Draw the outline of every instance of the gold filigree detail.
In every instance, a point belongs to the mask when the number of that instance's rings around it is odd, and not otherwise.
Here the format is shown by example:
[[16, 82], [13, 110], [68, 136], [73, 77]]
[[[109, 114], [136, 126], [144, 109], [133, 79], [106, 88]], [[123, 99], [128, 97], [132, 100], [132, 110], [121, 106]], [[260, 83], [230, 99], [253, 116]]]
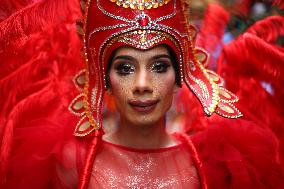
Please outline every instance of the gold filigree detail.
[[90, 121], [89, 123], [89, 118], [87, 116], [83, 116], [77, 124], [75, 129], [74, 134], [76, 136], [82, 137], [87, 135], [94, 131], [96, 129], [91, 123]]
[[143, 43], [145, 43], [147, 40], [146, 36], [144, 35], [146, 34], [142, 34], [140, 38], [140, 42]]
[[220, 95], [221, 99], [220, 100], [225, 103], [234, 103], [238, 101], [239, 100], [237, 96], [228, 90], [222, 87], [219, 87]]
[[235, 112], [232, 108], [223, 104], [218, 105], [219, 108], [224, 111], [231, 114]]
[[199, 53], [198, 51], [195, 55], [195, 58], [199, 60], [201, 62], [207, 61], [206, 60], [207, 56], [206, 55], [204, 52], [203, 54], [201, 50]]
[[81, 131], [82, 132], [86, 130], [91, 127], [90, 123], [87, 121], [83, 123], [79, 126], [78, 131]]
[[83, 100], [76, 102], [73, 107], [75, 110], [79, 110], [83, 108], [84, 107]]
[[230, 94], [226, 91], [224, 90], [220, 90], [220, 95], [221, 95], [229, 99], [232, 98]]
[[69, 105], [68, 107], [69, 111], [75, 115], [80, 116], [84, 115], [85, 111], [84, 113], [84, 108], [83, 99], [84, 95], [83, 94], [79, 94], [79, 95], [75, 97]]
[[242, 117], [243, 115], [233, 104], [229, 103], [225, 103], [221, 101], [218, 104], [218, 106], [215, 112], [220, 115], [224, 117], [233, 119], [235, 118]]
[[119, 6], [121, 6], [125, 8], [137, 9], [140, 10], [156, 8], [160, 7], [167, 4], [167, 3], [171, 1], [172, 0], [110, 0], [110, 1], [115, 3]]
[[204, 68], [208, 66], [208, 64], [209, 56], [210, 56], [208, 52], [201, 48], [197, 47], [198, 48], [195, 48], [194, 52], [194, 56], [197, 61], [198, 59], [198, 62], [202, 63]]

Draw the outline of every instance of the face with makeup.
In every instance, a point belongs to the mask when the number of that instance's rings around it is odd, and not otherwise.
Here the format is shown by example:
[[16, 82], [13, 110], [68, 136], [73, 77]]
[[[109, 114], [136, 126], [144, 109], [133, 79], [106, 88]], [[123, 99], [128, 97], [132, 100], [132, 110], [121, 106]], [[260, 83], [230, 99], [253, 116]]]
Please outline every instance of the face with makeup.
[[115, 51], [111, 61], [111, 65], [109, 69], [109, 87], [108, 92], [113, 96], [122, 121], [132, 125], [152, 125], [164, 120], [165, 114], [171, 106], [174, 92], [177, 90], [176, 79], [173, 58], [166, 47], [161, 45], [148, 50], [140, 50], [129, 47], [121, 47]]

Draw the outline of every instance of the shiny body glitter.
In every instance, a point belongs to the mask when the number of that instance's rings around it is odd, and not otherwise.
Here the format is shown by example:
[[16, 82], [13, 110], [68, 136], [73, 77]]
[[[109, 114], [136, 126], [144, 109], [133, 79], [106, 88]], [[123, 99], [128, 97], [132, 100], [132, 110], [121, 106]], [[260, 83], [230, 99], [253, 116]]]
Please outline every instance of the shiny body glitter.
[[90, 183], [89, 188], [111, 188], [152, 189], [169, 189], [176, 188], [174, 189], [188, 188], [195, 189], [200, 188], [199, 178], [195, 167], [190, 157], [191, 157], [185, 146], [181, 144], [171, 147], [159, 149], [154, 149], [144, 150], [130, 148], [113, 144], [107, 142], [103, 142], [101, 150], [95, 160]]

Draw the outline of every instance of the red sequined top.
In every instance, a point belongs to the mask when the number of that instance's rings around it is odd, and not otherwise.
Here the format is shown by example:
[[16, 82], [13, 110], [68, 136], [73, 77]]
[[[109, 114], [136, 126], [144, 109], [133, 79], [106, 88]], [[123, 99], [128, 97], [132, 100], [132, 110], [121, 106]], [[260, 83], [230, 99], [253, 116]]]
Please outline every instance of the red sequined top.
[[188, 188], [195, 189], [200, 188], [200, 184], [197, 172], [191, 158], [190, 154], [184, 145], [182, 144], [170, 147], [157, 149], [136, 149], [118, 145], [103, 141], [101, 149], [95, 160], [89, 188], [141, 188], [145, 189], [150, 188], [162, 189], [169, 188], [173, 188], [177, 189], [184, 188]]

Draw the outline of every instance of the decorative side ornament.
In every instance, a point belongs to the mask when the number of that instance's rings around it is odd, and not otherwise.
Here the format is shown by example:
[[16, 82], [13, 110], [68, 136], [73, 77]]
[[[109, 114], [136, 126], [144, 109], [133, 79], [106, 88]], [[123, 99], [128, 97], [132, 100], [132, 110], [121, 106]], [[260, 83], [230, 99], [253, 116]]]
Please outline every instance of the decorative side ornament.
[[206, 69], [209, 57], [208, 53], [204, 50], [195, 46], [197, 32], [196, 28], [188, 23], [188, 12], [186, 12], [188, 5], [185, 0], [82, 0], [80, 4], [84, 17], [77, 22], [77, 31], [83, 43], [82, 54], [86, 64], [86, 69], [77, 74], [74, 79], [75, 84], [80, 93], [70, 104], [69, 109], [73, 114], [81, 117], [75, 129], [74, 135], [79, 136], [85, 136], [102, 127], [102, 112], [103, 98], [106, 87], [106, 68], [113, 51], [122, 46], [131, 46], [138, 49], [149, 49], [158, 45], [167, 45], [174, 51], [178, 60], [178, 64], [181, 82], [185, 82], [189, 89], [193, 92], [200, 102], [206, 115], [210, 116], [215, 113], [227, 118], [236, 118], [242, 116], [241, 112], [233, 105], [239, 100], [234, 94], [224, 88], [224, 81], [219, 75], [212, 71]]

